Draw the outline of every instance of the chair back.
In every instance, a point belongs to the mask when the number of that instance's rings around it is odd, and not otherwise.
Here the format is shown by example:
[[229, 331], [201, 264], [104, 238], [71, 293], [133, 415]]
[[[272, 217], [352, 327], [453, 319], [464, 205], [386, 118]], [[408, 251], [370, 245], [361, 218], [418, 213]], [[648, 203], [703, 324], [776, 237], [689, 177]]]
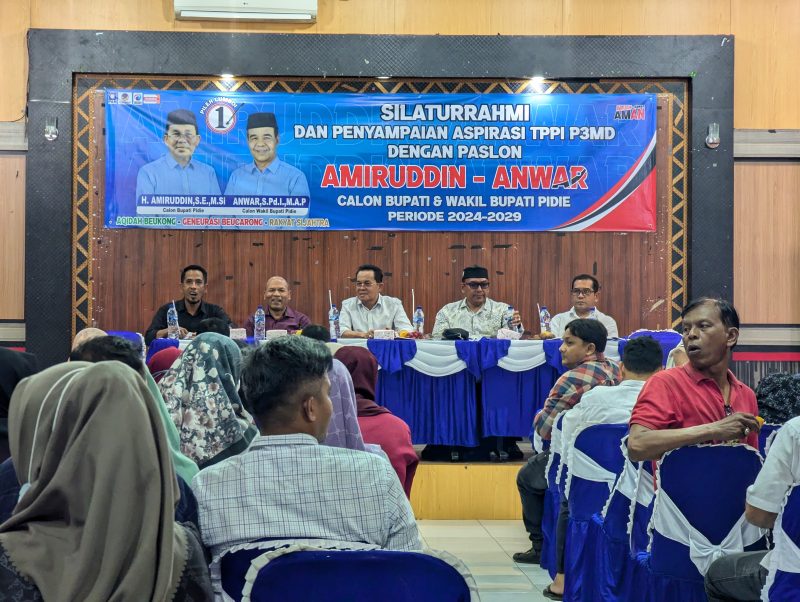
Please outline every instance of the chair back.
[[146, 347], [142, 333], [129, 331], [120, 331], [112, 330], [106, 332], [110, 336], [116, 336], [127, 340], [132, 343], [134, 347], [140, 354], [143, 360], [145, 359], [145, 349]]
[[623, 470], [625, 459], [620, 448], [621, 441], [627, 434], [628, 428], [627, 424], [597, 424], [581, 429], [576, 436], [573, 446], [568, 450], [564, 450], [567, 458], [568, 472], [566, 487], [570, 518], [579, 521], [588, 521], [594, 513], [602, 510], [611, 493], [618, 476]]
[[776, 602], [797, 602], [800, 598], [800, 485], [795, 484], [787, 495], [782, 508], [776, 520], [773, 533], [774, 547], [770, 555], [770, 563], [767, 583], [765, 588], [768, 593], [768, 600]]
[[739, 552], [763, 539], [764, 531], [748, 523], [744, 518], [746, 488], [753, 483], [763, 463], [757, 452], [748, 446], [723, 444], [692, 446], [668, 452], [658, 464], [658, 483], [653, 510], [650, 566], [653, 573], [689, 581], [701, 581], [711, 562], [722, 555]]
[[662, 365], [666, 365], [669, 354], [682, 340], [682, 335], [676, 331], [672, 330], [650, 330], [642, 329], [631, 333], [627, 338], [629, 340], [644, 336], [649, 336], [658, 341], [662, 348]]
[[759, 442], [759, 452], [763, 458], [766, 458], [768, 448], [774, 433], [775, 433], [780, 429], [782, 425], [765, 423], [761, 427], [758, 438]]
[[622, 472], [617, 480], [605, 506], [602, 511], [602, 520], [603, 530], [608, 538], [613, 541], [622, 542], [627, 541], [628, 528], [635, 503], [637, 492], [640, 469], [639, 464], [628, 459], [627, 452], [627, 437], [621, 443], [620, 450], [624, 459]]
[[652, 515], [655, 492], [653, 465], [652, 461], [644, 461], [639, 463], [639, 470], [635, 501], [633, 505], [631, 519], [628, 525], [628, 533], [630, 544], [630, 554], [632, 558], [648, 550], [650, 538], [650, 524]]
[[179, 348], [180, 344], [178, 339], [162, 338], [158, 338], [153, 340], [147, 349], [146, 360], [147, 364], [153, 355], [162, 350], [171, 347]]
[[278, 601], [283, 602], [330, 602], [346, 600], [350, 602], [435, 602], [470, 602], [472, 594], [465, 578], [454, 566], [437, 557], [422, 553], [381, 550], [359, 551], [304, 550], [285, 553], [280, 551], [267, 553], [253, 561], [243, 592], [243, 600], [258, 602]]
[[561, 486], [562, 490], [566, 479], [566, 472], [563, 466], [561, 451], [561, 430], [563, 422], [564, 414], [563, 411], [557, 418], [551, 430], [550, 448], [550, 455], [545, 471], [549, 489], [557, 491]]

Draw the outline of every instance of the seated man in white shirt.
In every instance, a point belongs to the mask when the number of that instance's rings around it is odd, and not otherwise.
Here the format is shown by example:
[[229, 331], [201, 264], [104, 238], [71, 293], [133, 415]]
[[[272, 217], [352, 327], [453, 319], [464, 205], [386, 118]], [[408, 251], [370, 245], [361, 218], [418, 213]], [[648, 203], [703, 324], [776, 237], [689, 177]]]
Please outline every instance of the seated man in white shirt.
[[[772, 529], [788, 492], [791, 487], [800, 483], [800, 417], [795, 417], [784, 424], [775, 437], [762, 468], [753, 485], [748, 488], [746, 497], [745, 514], [747, 521], [761, 528]], [[767, 581], [769, 561], [767, 550], [726, 555], [713, 562], [705, 576], [706, 594], [710, 602], [719, 602], [733, 600], [761, 600], [761, 591]]]
[[203, 541], [215, 558], [235, 545], [264, 539], [275, 540], [320, 539], [373, 544], [383, 549], [414, 551], [422, 548], [413, 512], [390, 462], [374, 454], [319, 444], [325, 439], [332, 411], [328, 373], [332, 364], [331, 354], [323, 343], [304, 337], [287, 336], [268, 341], [245, 357], [242, 375], [242, 387], [245, 401], [254, 416], [260, 432], [246, 451], [203, 470], [194, 478], [192, 486], [197, 498]]
[[561, 338], [568, 323], [575, 319], [582, 318], [590, 318], [599, 320], [606, 328], [609, 338], [619, 338], [617, 323], [612, 317], [602, 313], [596, 308], [599, 297], [600, 284], [596, 277], [586, 274], [581, 274], [573, 277], [570, 292], [573, 305], [569, 311], [557, 314], [551, 320], [550, 329], [556, 338]]
[[355, 280], [356, 296], [343, 300], [340, 315], [341, 338], [372, 338], [374, 330], [413, 330], [412, 325], [404, 309], [400, 299], [380, 294], [383, 289], [383, 272], [380, 267], [370, 264], [365, 264], [358, 267]]
[[629, 340], [624, 348], [621, 365], [622, 381], [616, 386], [598, 386], [585, 393], [577, 404], [565, 413], [562, 425], [562, 449], [566, 451], [568, 447], [573, 445], [579, 429], [592, 424], [628, 424], [638, 396], [646, 381], [654, 374], [662, 369], [662, 348], [659, 342], [647, 335]]
[[[433, 339], [441, 339], [445, 330], [456, 328], [466, 330], [472, 337], [491, 337], [496, 336], [499, 329], [506, 327], [506, 314], [509, 307], [508, 303], [499, 302], [488, 298], [487, 292], [490, 286], [489, 275], [487, 268], [477, 265], [464, 268], [462, 275], [462, 282], [461, 291], [464, 296], [461, 300], [446, 305], [438, 311], [431, 335]], [[521, 326], [521, 318], [518, 311], [514, 311], [512, 323], [515, 327]]]

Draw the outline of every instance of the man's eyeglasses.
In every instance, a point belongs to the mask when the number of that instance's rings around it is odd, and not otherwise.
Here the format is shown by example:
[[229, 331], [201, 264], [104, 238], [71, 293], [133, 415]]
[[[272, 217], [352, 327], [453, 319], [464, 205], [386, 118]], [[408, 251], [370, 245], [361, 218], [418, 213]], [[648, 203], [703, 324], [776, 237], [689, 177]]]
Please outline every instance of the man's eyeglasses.
[[355, 287], [358, 288], [368, 288], [374, 285], [376, 283], [372, 281], [367, 280], [369, 281], [356, 281], [355, 283]]
[[488, 281], [486, 282], [466, 282], [465, 284], [473, 290], [478, 290], [479, 288], [485, 290], [486, 290], [490, 287], [490, 283]]
[[572, 290], [571, 288], [571, 293], [576, 296], [587, 296], [596, 292], [592, 289], [588, 288], [573, 288]]
[[172, 131], [167, 134], [167, 135], [171, 140], [176, 142], [182, 139], [188, 142], [192, 142], [197, 134], [191, 133], [184, 133]]

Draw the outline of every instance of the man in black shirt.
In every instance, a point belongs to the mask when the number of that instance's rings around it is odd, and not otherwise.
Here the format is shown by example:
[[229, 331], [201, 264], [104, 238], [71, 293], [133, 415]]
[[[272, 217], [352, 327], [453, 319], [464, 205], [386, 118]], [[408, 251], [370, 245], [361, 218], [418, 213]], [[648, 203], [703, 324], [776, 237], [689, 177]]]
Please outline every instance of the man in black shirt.
[[[181, 339], [196, 331], [201, 321], [208, 318], [219, 318], [230, 326], [231, 320], [220, 306], [208, 303], [202, 300], [207, 288], [207, 271], [201, 265], [187, 265], [181, 272], [181, 287], [183, 294], [183, 299], [175, 303], [178, 315], [178, 320]], [[145, 341], [148, 345], [156, 338], [166, 337], [168, 333], [167, 322], [167, 312], [172, 303], [168, 302], [159, 308], [145, 334]]]

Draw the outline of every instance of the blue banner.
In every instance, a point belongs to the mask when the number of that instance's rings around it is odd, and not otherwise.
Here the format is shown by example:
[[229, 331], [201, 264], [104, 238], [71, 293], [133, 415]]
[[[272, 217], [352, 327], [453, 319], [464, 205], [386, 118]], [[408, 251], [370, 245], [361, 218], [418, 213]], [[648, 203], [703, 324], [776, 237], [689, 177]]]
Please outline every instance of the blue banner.
[[656, 224], [656, 95], [554, 94], [343, 94], [125, 90], [105, 90], [106, 129], [105, 226], [111, 228], [307, 230], [654, 231]]

